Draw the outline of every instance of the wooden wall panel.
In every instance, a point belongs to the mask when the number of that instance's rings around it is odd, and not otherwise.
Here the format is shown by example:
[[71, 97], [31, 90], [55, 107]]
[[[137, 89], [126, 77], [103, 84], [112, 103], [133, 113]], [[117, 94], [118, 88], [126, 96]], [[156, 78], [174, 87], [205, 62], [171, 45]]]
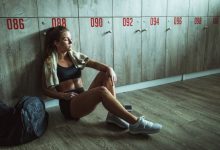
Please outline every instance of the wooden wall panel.
[[77, 0], [37, 0], [38, 8], [38, 16], [41, 17], [78, 17], [78, 5]]
[[37, 5], [36, 0], [1, 0], [0, 3], [0, 17], [36, 17], [37, 15]]
[[177, 75], [179, 75], [183, 73], [184, 67], [183, 63], [185, 56], [185, 54], [187, 46], [187, 33], [188, 21], [188, 17], [182, 17], [181, 22], [183, 23], [179, 24], [174, 24], [174, 17], [168, 17], [167, 22], [167, 28], [166, 47], [166, 75], [167, 77]]
[[208, 33], [207, 46], [206, 50], [205, 59], [205, 68], [206, 70], [211, 69], [219, 68], [220, 66], [220, 33], [220, 17], [208, 17], [208, 26], [209, 24]]
[[190, 0], [189, 12], [189, 16], [207, 16], [208, 14], [208, 4], [209, 0]]
[[185, 69], [184, 73], [198, 72], [204, 70], [204, 57], [206, 48], [207, 32], [206, 25], [207, 27], [207, 17], [189, 17], [188, 37], [188, 47], [186, 50], [186, 58], [184, 62], [186, 71]]
[[141, 16], [141, 0], [119, 0], [121, 1], [117, 0], [113, 0], [113, 16]]
[[[137, 83], [141, 81], [141, 31], [140, 33], [141, 27], [141, 18], [132, 18], [132, 26], [123, 26], [123, 18], [114, 18], [114, 68], [117, 74], [118, 78], [118, 86], [123, 85], [135, 83]], [[125, 24], [128, 25], [130, 24]]]
[[183, 0], [179, 1], [175, 0], [168, 0], [168, 11], [167, 15], [170, 16], [188, 16], [189, 14], [189, 1], [191, 0]]
[[38, 25], [37, 19], [33, 18], [24, 18], [24, 29], [20, 29], [13, 30], [15, 29], [8, 30], [6, 23], [6, 18], [0, 19], [1, 25], [1, 35], [4, 35], [4, 40], [0, 40], [0, 75], [1, 79], [0, 86], [0, 94], [3, 100], [4, 98], [7, 103], [13, 103], [12, 99], [18, 97], [25, 95], [39, 95], [41, 90], [41, 66], [42, 62], [40, 50], [40, 44], [39, 40]]
[[[89, 56], [90, 58], [106, 64], [113, 67], [113, 43], [112, 22], [112, 18], [80, 18], [80, 36], [81, 48], [81, 52]], [[86, 88], [89, 87], [89, 86], [97, 73], [97, 71], [87, 68], [83, 71], [83, 74], [84, 84]]]
[[78, 1], [79, 3], [79, 16], [82, 17], [95, 17], [99, 16], [106, 17], [112, 16], [112, 0], [80, 0]]
[[209, 11], [208, 16], [220, 16], [220, 1], [218, 0], [209, 0]]
[[142, 16], [166, 16], [167, 14], [167, 0], [142, 0]]
[[[165, 77], [165, 57], [166, 57], [165, 53], [166, 47], [165, 49], [166, 39], [166, 17], [146, 17], [142, 18], [142, 68], [142, 81], [151, 80], [157, 79]], [[153, 21], [158, 21], [158, 23], [157, 23]]]

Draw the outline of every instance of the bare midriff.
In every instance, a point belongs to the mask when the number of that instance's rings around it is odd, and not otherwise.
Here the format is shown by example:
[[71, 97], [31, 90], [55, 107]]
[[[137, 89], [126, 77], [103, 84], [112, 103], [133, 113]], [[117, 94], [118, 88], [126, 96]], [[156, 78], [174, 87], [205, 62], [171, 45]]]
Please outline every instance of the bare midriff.
[[81, 78], [76, 78], [74, 79], [70, 79], [59, 83], [59, 84], [56, 88], [58, 91], [63, 92], [72, 90], [83, 87], [83, 83]]

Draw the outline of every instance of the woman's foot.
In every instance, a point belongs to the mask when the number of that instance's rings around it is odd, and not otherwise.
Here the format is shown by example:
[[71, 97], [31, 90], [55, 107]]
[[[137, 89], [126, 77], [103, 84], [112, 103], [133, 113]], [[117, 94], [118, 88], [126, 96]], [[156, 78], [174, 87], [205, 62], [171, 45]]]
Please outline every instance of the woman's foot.
[[154, 123], [144, 119], [144, 116], [143, 116], [139, 118], [138, 117], [138, 122], [134, 124], [130, 124], [129, 128], [129, 132], [132, 134], [151, 134], [158, 133], [162, 127], [162, 125], [157, 123]]
[[129, 127], [129, 123], [122, 119], [109, 112], [108, 111], [107, 119], [106, 117], [106, 122], [109, 123], [114, 124], [121, 128], [126, 129], [130, 128]]

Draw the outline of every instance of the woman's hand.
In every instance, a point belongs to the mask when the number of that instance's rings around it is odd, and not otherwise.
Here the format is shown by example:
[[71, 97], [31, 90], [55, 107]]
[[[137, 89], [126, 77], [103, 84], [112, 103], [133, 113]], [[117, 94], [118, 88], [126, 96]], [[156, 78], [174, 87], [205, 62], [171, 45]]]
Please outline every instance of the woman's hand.
[[61, 99], [68, 100], [69, 100], [75, 96], [79, 95], [78, 94], [73, 92], [68, 92], [70, 93], [62, 93], [62, 97], [64, 97]]
[[116, 74], [113, 69], [112, 67], [108, 67], [107, 72], [106, 70], [106, 75], [111, 78], [112, 84], [113, 85], [117, 82], [117, 78]]

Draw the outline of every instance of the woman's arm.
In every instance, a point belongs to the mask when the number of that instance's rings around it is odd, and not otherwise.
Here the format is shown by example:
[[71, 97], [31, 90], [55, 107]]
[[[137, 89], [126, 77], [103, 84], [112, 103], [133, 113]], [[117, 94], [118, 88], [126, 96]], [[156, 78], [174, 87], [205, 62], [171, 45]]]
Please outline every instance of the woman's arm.
[[102, 63], [98, 62], [94, 60], [89, 59], [89, 60], [86, 65], [86, 67], [89, 67], [100, 71], [105, 72], [107, 76], [111, 78], [112, 82], [116, 82], [117, 81], [117, 77], [112, 67], [106, 65]]
[[86, 67], [89, 67], [103, 72], [107, 72], [109, 70], [109, 66], [106, 65], [96, 61], [89, 59], [89, 60], [86, 65]]
[[47, 87], [45, 82], [45, 78], [43, 74], [42, 79], [42, 85], [43, 93], [47, 96], [52, 97], [50, 98], [61, 99], [68, 100], [74, 96], [74, 95], [75, 94], [71, 93], [58, 92], [55, 87]]

